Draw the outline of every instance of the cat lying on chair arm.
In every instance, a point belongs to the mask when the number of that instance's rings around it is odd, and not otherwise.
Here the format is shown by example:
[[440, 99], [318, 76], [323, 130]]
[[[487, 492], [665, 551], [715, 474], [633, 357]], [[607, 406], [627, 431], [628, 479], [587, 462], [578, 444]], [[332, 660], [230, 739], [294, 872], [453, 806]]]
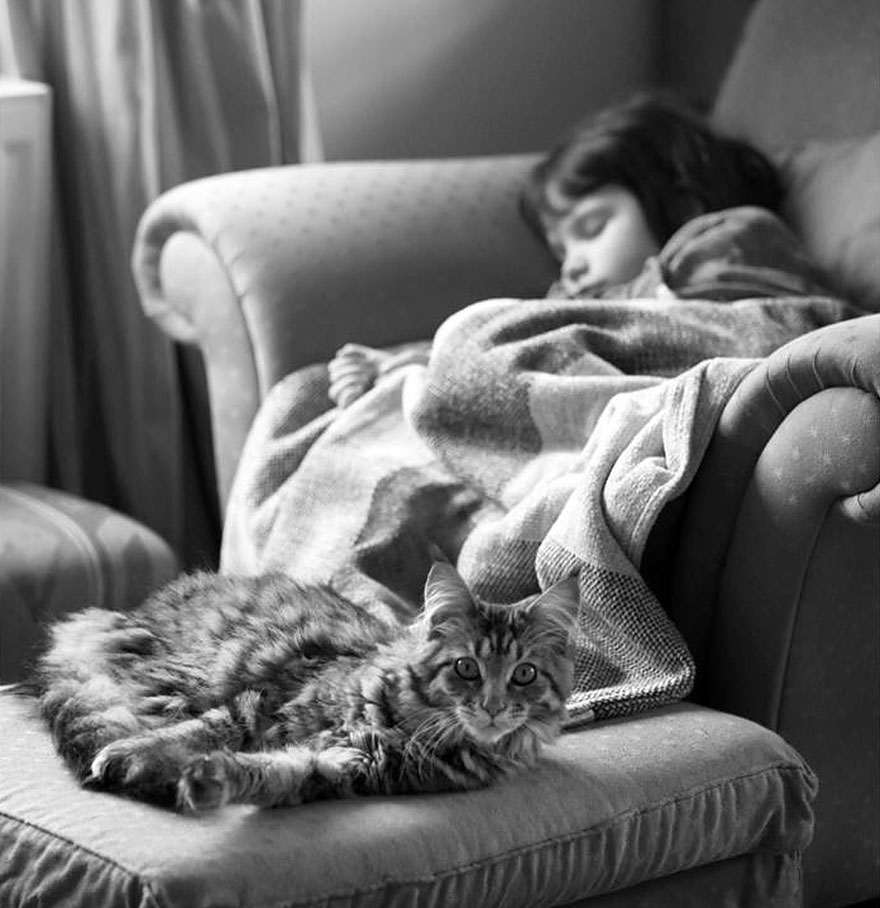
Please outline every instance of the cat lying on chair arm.
[[327, 588], [303, 586], [286, 576], [233, 577], [201, 572], [173, 581], [130, 614], [88, 608], [57, 623], [30, 685], [62, 756], [84, 784], [192, 812], [232, 803], [278, 806], [331, 797], [461, 790], [484, 786], [504, 774], [534, 764], [541, 744], [558, 736], [573, 675], [572, 635], [578, 608], [577, 580], [568, 578], [542, 594], [512, 606], [477, 602], [451, 564], [436, 562], [427, 577], [424, 610], [409, 626], [391, 627]]

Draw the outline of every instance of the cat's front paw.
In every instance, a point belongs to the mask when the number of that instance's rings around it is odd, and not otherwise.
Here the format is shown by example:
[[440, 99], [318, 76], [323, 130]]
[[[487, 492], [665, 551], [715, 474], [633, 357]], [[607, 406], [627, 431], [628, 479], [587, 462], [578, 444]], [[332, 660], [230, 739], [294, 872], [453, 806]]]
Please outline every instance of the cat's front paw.
[[180, 811], [195, 813], [218, 808], [229, 802], [232, 797], [232, 788], [226, 768], [226, 756], [219, 751], [190, 760], [183, 769], [177, 788], [177, 806]]
[[370, 764], [370, 756], [363, 749], [342, 745], [332, 745], [318, 752], [315, 759], [315, 771], [328, 781], [334, 783], [338, 783], [359, 772], [364, 772]]
[[359, 748], [343, 745], [335, 745], [321, 749], [315, 755], [311, 769], [303, 777], [299, 787], [300, 801], [307, 802], [332, 798], [349, 797], [357, 790], [361, 788], [360, 781], [369, 774], [372, 763], [370, 755]]
[[114, 741], [104, 746], [97, 754], [91, 763], [90, 774], [83, 782], [85, 787], [120, 791], [142, 799], [164, 803], [172, 800], [177, 774], [174, 756], [154, 741], [144, 738], [133, 737]]

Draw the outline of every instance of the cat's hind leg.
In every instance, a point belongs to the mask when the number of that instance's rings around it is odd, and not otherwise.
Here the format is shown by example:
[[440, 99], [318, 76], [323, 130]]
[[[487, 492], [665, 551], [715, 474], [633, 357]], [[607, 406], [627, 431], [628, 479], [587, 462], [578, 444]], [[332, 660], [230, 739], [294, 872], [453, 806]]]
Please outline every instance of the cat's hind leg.
[[238, 753], [218, 751], [193, 760], [183, 770], [178, 787], [177, 806], [181, 811], [196, 812], [216, 808], [228, 803], [243, 803], [266, 807], [290, 806], [318, 799], [351, 797], [358, 787], [357, 780], [364, 775], [370, 756], [359, 748], [337, 745], [316, 749], [303, 745], [294, 745], [278, 751]]

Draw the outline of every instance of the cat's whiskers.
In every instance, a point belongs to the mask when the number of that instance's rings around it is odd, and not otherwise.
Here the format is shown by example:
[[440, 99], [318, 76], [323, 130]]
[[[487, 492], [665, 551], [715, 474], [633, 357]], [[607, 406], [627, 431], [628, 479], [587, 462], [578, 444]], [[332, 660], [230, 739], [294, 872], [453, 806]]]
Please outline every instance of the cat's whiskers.
[[404, 751], [405, 758], [411, 758], [415, 765], [417, 775], [422, 776], [422, 767], [427, 766], [429, 770], [439, 748], [461, 743], [461, 730], [458, 722], [447, 712], [435, 712], [430, 714], [418, 725], [405, 746]]
[[497, 745], [520, 728], [525, 720], [508, 714], [492, 721], [480, 721], [475, 713], [468, 724], [472, 731], [473, 738], [484, 744]]
[[437, 725], [441, 722], [441, 717], [436, 713], [428, 713], [410, 734], [403, 751], [404, 760], [415, 759], [417, 762], [421, 760], [424, 747], [422, 737], [428, 733], [435, 734]]
[[419, 725], [408, 742], [409, 746], [418, 746], [423, 750], [432, 751], [442, 743], [444, 738], [449, 737], [449, 733], [455, 729], [455, 723], [450, 721], [450, 717], [445, 712], [435, 712], [424, 719]]

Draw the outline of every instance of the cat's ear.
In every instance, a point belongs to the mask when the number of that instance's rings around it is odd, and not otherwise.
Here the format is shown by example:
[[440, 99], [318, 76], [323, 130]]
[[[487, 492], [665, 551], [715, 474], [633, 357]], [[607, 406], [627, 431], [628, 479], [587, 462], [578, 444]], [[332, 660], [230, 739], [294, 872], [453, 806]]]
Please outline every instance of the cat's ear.
[[429, 631], [429, 636], [444, 635], [451, 630], [466, 630], [472, 621], [476, 613], [474, 600], [466, 584], [457, 571], [450, 563], [443, 561], [435, 561], [430, 570], [426, 581], [424, 593], [424, 615]]
[[572, 637], [576, 629], [580, 601], [578, 580], [576, 576], [569, 576], [558, 582], [539, 595], [528, 607], [528, 613], [545, 625], [552, 628], [568, 637]]

